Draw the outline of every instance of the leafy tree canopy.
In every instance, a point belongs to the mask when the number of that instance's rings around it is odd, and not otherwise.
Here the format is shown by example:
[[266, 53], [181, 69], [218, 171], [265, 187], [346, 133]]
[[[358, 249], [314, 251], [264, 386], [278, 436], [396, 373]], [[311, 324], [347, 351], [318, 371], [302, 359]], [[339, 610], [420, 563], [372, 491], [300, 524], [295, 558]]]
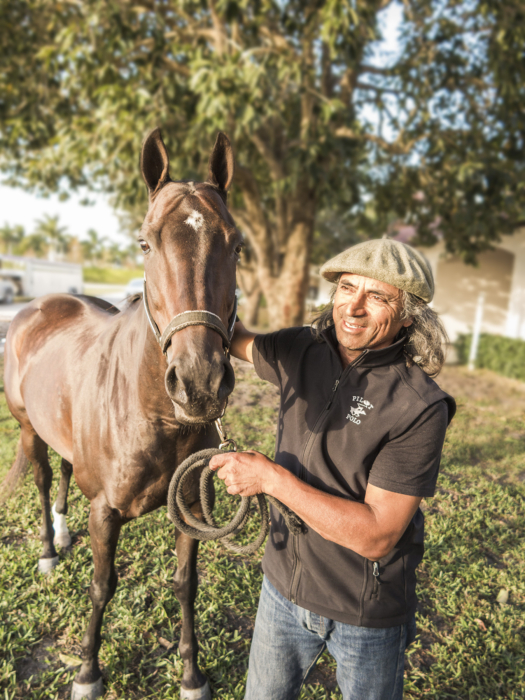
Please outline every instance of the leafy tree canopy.
[[421, 240], [431, 242], [433, 226], [438, 219], [448, 247], [470, 259], [523, 218], [525, 42], [525, 14], [521, 0], [404, 0], [399, 54], [389, 62], [376, 55], [380, 15], [391, 0], [159, 0], [139, 4], [126, 0], [86, 0], [79, 2], [0, 0], [2, 18], [0, 72], [1, 166], [12, 181], [47, 191], [85, 185], [113, 192], [115, 204], [134, 216], [145, 211], [146, 194], [137, 165], [141, 142], [148, 129], [160, 124], [172, 158], [171, 177], [202, 178], [213, 137], [219, 128], [229, 133], [239, 159], [232, 202], [235, 216], [249, 238], [257, 262], [256, 273], [277, 326], [300, 322], [316, 213], [322, 209], [325, 221], [337, 214], [361, 235], [380, 235], [393, 217], [418, 226]]

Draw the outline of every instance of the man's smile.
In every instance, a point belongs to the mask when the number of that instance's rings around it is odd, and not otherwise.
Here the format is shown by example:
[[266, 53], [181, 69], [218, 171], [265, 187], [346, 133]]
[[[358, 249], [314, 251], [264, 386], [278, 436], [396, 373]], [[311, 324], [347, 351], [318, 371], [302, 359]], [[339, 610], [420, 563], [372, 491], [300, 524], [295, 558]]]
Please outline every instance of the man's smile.
[[366, 326], [358, 324], [343, 320], [342, 324], [344, 329], [348, 331], [353, 332], [357, 331], [358, 332], [365, 329], [367, 327]]

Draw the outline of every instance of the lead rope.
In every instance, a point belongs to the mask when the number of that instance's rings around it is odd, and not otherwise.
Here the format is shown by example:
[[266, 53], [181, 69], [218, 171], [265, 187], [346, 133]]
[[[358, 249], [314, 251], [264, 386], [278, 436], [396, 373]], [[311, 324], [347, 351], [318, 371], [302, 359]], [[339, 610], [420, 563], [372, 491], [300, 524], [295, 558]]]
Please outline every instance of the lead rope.
[[[219, 418], [215, 423], [221, 442], [219, 447], [203, 450], [191, 455], [178, 466], [171, 480], [168, 493], [168, 516], [178, 529], [193, 538], [201, 541], [220, 540], [229, 549], [239, 554], [252, 554], [262, 545], [269, 531], [269, 521], [268, 508], [265, 497], [261, 494], [249, 497], [241, 497], [241, 502], [237, 511], [230, 523], [222, 527], [218, 527], [213, 517], [211, 504], [214, 500], [215, 492], [212, 478], [215, 472], [209, 468], [209, 462], [214, 455], [237, 450], [235, 441], [228, 437]], [[200, 499], [202, 507], [204, 522], [196, 518], [184, 500], [184, 484], [193, 471], [202, 470], [200, 478]], [[252, 506], [257, 506], [261, 517], [261, 524], [259, 534], [250, 544], [244, 546], [235, 542], [233, 538], [242, 531], [248, 520]], [[266, 495], [267, 499], [282, 515], [288, 528], [293, 535], [306, 534], [306, 527], [301, 518], [274, 497]]]

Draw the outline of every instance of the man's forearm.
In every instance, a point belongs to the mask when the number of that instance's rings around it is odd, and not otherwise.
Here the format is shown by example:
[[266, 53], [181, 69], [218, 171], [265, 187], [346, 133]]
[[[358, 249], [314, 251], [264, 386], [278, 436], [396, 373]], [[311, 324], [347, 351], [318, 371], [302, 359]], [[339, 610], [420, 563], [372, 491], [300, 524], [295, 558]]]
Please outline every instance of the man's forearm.
[[385, 541], [385, 536], [380, 530], [373, 507], [365, 503], [361, 503], [327, 494], [305, 483], [277, 464], [274, 472], [266, 487], [266, 492], [278, 499], [303, 519], [306, 524], [326, 539], [348, 548], [369, 559], [376, 560], [386, 555], [396, 542]]
[[422, 498], [388, 491], [368, 484], [364, 503], [331, 495], [310, 486], [293, 475], [283, 467], [255, 451], [223, 453], [213, 457], [210, 462], [210, 468], [218, 471], [218, 477], [225, 481], [228, 493], [246, 496], [264, 493], [274, 496], [301, 517], [307, 525], [326, 539], [348, 548], [372, 560], [380, 559], [389, 553], [403, 534], [419, 505]]

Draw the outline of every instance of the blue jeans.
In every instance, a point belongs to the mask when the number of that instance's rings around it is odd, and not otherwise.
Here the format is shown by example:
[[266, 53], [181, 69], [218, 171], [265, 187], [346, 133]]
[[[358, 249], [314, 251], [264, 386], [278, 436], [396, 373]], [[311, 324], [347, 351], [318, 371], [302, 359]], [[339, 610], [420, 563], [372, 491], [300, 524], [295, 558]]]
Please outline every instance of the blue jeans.
[[414, 637], [416, 623], [386, 628], [359, 627], [324, 618], [292, 603], [282, 596], [268, 580], [264, 577], [251, 648], [245, 700], [293, 700], [299, 696], [303, 683], [326, 647], [337, 662], [337, 680], [345, 700], [401, 700], [403, 696], [404, 654], [407, 645]]

